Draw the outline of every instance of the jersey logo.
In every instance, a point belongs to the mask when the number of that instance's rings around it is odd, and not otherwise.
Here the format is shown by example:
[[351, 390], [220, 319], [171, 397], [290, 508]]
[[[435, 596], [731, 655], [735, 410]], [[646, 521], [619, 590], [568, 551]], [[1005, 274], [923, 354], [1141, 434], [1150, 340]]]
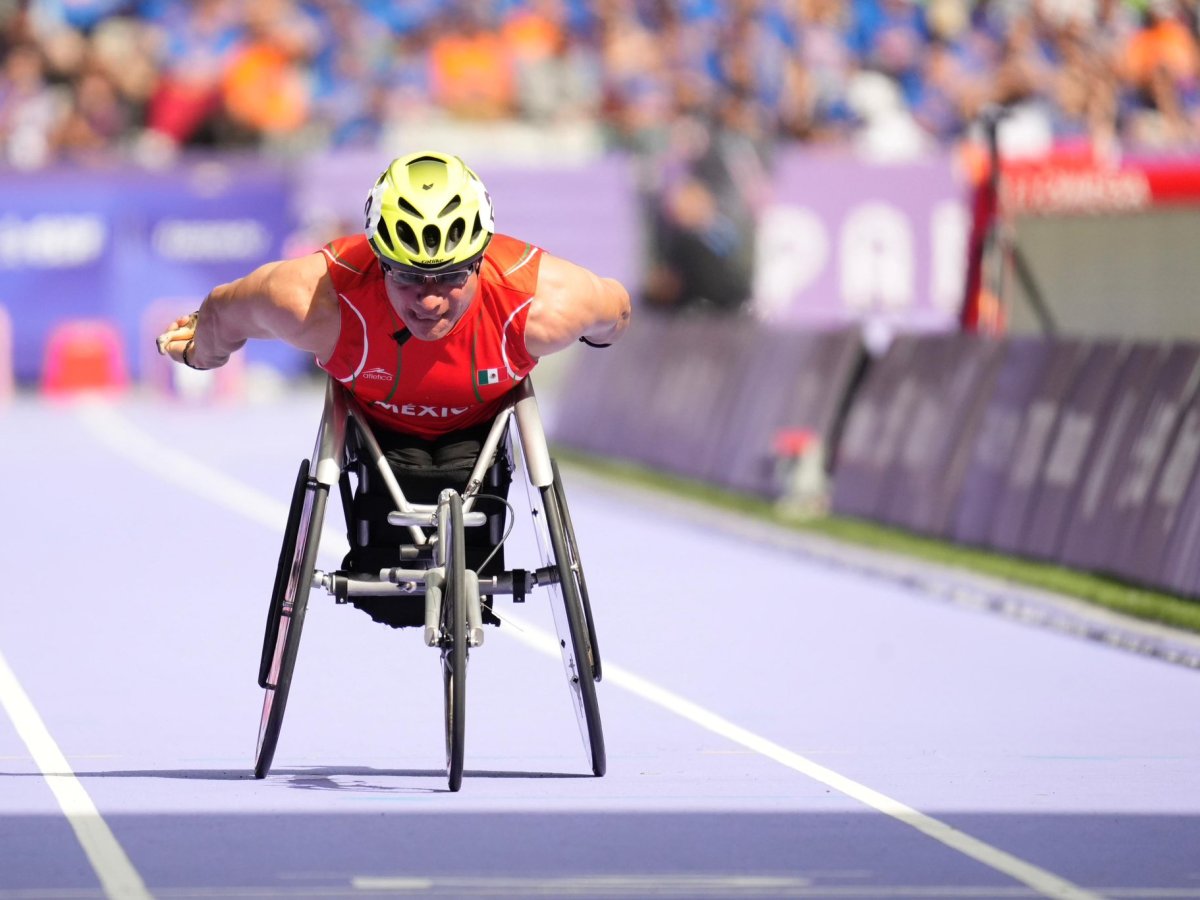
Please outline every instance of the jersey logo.
[[376, 400], [373, 404], [397, 415], [415, 417], [449, 418], [459, 416], [468, 411], [469, 407], [460, 407], [432, 406], [421, 404], [408, 404], [400, 405]]
[[376, 367], [362, 372], [359, 376], [360, 379], [370, 380], [391, 381], [394, 375], [381, 367]]
[[508, 374], [503, 370], [498, 368], [477, 370], [476, 377], [477, 384], [482, 386], [496, 384], [506, 379]]

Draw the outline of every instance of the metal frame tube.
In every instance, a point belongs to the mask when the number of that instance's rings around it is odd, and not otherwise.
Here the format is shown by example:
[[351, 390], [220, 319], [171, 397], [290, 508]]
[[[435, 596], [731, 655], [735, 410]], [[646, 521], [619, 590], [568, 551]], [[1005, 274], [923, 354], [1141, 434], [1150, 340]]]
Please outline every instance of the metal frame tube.
[[464, 492], [464, 514], [471, 512], [476, 497], [488, 470], [495, 461], [498, 449], [508, 423], [512, 415], [514, 401], [510, 400], [501, 412], [496, 416], [471, 473]]
[[[355, 421], [372, 461], [398, 510], [411, 513], [414, 509], [405, 496], [381, 449], [361, 406], [343, 387], [340, 392], [344, 398], [346, 408]], [[421, 546], [427, 543], [427, 536], [419, 527], [412, 525], [409, 530], [415, 544]], [[331, 378], [330, 385], [334, 384]]]
[[315, 480], [331, 488], [339, 482], [345, 445], [346, 411], [346, 395], [343, 389], [337, 388], [331, 378], [327, 382], [324, 406], [310, 465], [310, 473]]
[[514, 393], [518, 394], [514, 407], [523, 455], [529, 479], [533, 486], [544, 489], [553, 483], [553, 473], [549, 451], [541, 418], [531, 380], [527, 377]]

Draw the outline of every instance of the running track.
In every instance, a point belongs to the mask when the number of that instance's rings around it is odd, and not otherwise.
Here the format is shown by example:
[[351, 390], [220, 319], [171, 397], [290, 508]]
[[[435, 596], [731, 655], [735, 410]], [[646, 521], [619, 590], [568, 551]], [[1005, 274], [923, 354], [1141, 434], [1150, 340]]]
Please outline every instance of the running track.
[[[498, 602], [521, 622], [492, 630], [470, 660], [467, 773], [461, 794], [445, 792], [438, 660], [413, 631], [395, 633], [314, 592], [275, 768], [264, 782], [250, 776], [261, 694], [255, 681], [266, 600], [295, 467], [312, 446], [320, 396], [306, 392], [255, 405], [184, 407], [141, 398], [112, 405], [38, 405], [24, 397], [0, 412], [0, 574], [0, 897], [463, 897], [1200, 898], [1200, 672], [938, 601], [910, 588], [748, 539], [568, 472], [567, 483], [594, 600], [606, 675], [600, 689], [610, 773], [591, 778], [551, 639], [551, 616], [535, 594], [524, 608]], [[523, 526], [512, 538], [511, 562], [533, 558]]]

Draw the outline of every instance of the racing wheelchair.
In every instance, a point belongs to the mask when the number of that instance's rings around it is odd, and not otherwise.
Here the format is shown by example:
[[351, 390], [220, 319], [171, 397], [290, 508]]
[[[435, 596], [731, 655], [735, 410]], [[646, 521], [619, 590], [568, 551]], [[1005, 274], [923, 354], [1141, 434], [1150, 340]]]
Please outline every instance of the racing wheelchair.
[[[602, 776], [607, 766], [596, 688], [602, 673], [589, 596], [558, 467], [548, 449], [532, 384], [528, 376], [512, 392], [491, 424], [463, 489], [441, 488], [434, 503], [410, 503], [360, 404], [343, 386], [329, 379], [312, 458], [301, 461], [294, 488], [268, 612], [258, 679], [264, 694], [254, 769], [255, 778], [264, 778], [270, 770], [282, 725], [311, 590], [322, 587], [339, 603], [405, 607], [417, 613], [426, 645], [439, 651], [443, 681], [446, 769], [450, 791], [460, 790], [465, 756], [467, 667], [470, 651], [480, 648], [495, 596], [508, 595], [517, 603], [539, 587], [549, 594], [567, 681], [593, 775]], [[354, 512], [365, 480], [373, 479], [385, 489], [387, 523], [404, 536], [388, 566], [371, 570], [358, 566], [327, 573], [315, 569], [328, 495], [337, 486], [353, 548]], [[532, 569], [505, 569], [491, 565], [507, 534], [502, 519], [513, 510], [507, 499], [486, 493], [498, 470], [513, 463], [514, 423], [542, 565]], [[500, 539], [482, 565], [468, 568], [468, 530], [487, 528]], [[488, 499], [501, 501], [498, 515], [475, 509]]]

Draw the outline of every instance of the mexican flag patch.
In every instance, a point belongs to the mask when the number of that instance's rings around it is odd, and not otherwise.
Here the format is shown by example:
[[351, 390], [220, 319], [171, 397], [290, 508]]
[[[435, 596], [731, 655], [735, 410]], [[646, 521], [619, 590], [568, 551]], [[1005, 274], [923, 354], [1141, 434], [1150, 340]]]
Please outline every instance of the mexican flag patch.
[[480, 386], [495, 384], [505, 379], [501, 369], [495, 368], [491, 369], [477, 370], [477, 382]]

